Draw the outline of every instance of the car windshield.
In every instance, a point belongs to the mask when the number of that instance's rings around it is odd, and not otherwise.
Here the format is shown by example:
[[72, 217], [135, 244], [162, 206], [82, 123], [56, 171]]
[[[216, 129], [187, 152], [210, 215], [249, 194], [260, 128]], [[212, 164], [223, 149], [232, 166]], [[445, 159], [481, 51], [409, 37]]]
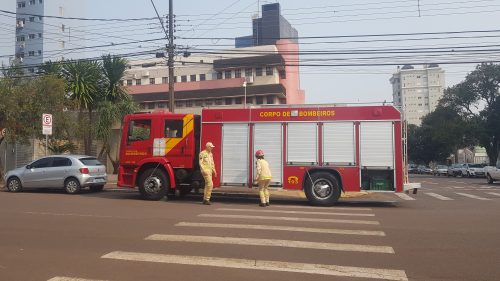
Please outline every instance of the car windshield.
[[443, 165], [438, 165], [438, 169], [445, 169], [448, 167]]
[[88, 158], [80, 158], [79, 161], [83, 163], [82, 164], [89, 166], [101, 166], [103, 165], [100, 161], [95, 158], [90, 158], [90, 157]]
[[469, 167], [474, 168], [482, 168], [482, 165], [480, 164], [470, 164]]

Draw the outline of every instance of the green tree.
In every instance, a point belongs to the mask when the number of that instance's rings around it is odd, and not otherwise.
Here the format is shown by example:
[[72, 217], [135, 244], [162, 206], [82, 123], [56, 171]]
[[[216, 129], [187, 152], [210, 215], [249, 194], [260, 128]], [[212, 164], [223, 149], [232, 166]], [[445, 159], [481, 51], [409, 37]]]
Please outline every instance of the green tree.
[[475, 70], [468, 74], [464, 81], [452, 87], [447, 89], [441, 103], [443, 107], [447, 107], [459, 114], [468, 125], [468, 129], [475, 135], [480, 145], [486, 148], [487, 153], [489, 157], [490, 165], [495, 165], [498, 156], [500, 145], [500, 95], [499, 91], [500, 85], [500, 64], [484, 63], [477, 66]]

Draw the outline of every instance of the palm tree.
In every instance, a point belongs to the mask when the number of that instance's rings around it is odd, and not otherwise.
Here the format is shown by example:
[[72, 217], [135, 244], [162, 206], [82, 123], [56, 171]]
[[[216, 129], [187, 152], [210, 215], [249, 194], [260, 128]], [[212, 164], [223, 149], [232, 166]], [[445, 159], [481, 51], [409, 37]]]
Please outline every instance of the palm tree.
[[99, 111], [99, 118], [96, 125], [96, 130], [97, 138], [102, 141], [102, 147], [98, 156], [101, 157], [105, 154], [111, 162], [113, 166], [113, 172], [116, 173], [118, 168], [118, 155], [112, 155], [111, 137], [112, 138], [113, 125], [121, 122], [126, 114], [130, 114], [137, 110], [137, 105], [134, 103], [121, 83], [123, 77], [128, 63], [125, 59], [108, 55], [102, 57], [102, 64], [103, 82], [102, 86], [104, 95], [100, 96], [104, 99], [99, 103], [98, 113]]
[[[77, 102], [78, 109], [80, 114], [79, 119], [82, 123], [83, 138], [84, 142], [85, 154], [89, 155], [91, 153], [92, 143], [92, 135], [93, 113], [96, 108], [99, 99], [101, 99], [101, 91], [102, 79], [101, 64], [97, 61], [78, 60], [65, 63], [62, 68], [62, 75], [66, 82], [66, 91], [68, 94], [68, 98]], [[88, 119], [84, 121], [83, 114], [84, 110], [88, 112]]]

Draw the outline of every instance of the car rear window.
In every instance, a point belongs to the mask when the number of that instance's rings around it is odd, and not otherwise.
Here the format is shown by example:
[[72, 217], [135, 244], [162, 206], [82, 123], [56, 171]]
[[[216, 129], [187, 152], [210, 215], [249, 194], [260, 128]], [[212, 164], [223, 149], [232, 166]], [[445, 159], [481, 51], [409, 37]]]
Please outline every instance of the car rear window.
[[474, 168], [482, 168], [482, 165], [478, 164], [472, 164], [470, 165], [469, 166], [469, 167]]
[[95, 158], [82, 158], [78, 160], [83, 163], [82, 164], [89, 166], [101, 166], [103, 165], [100, 161]]

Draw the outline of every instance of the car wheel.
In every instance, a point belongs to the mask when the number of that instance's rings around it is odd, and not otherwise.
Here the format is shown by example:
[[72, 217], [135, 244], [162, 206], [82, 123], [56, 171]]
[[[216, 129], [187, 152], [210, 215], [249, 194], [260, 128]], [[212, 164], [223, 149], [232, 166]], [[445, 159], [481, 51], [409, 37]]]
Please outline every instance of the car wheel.
[[74, 178], [70, 178], [65, 181], [64, 188], [67, 194], [78, 194], [81, 190], [81, 186], [78, 180]]
[[331, 206], [335, 204], [338, 200], [340, 196], [341, 191], [339, 183], [336, 177], [329, 173], [323, 172], [319, 172], [311, 175], [310, 174], [310, 178], [306, 178], [304, 190], [307, 198], [311, 204], [321, 206]]
[[492, 177], [488, 174], [486, 174], [487, 182], [489, 184], [493, 184], [494, 181]]
[[168, 179], [164, 172], [162, 170], [156, 169], [151, 168], [146, 170], [140, 175], [139, 180], [139, 190], [143, 198], [143, 199], [155, 201], [160, 200], [165, 197], [170, 186]]
[[104, 186], [105, 185], [100, 185], [96, 186], [90, 186], [90, 191], [95, 192], [99, 192], [103, 190]]
[[22, 185], [20, 179], [16, 177], [12, 177], [8, 179], [7, 183], [6, 187], [7, 186], [8, 191], [13, 192], [18, 192], [22, 191]]

